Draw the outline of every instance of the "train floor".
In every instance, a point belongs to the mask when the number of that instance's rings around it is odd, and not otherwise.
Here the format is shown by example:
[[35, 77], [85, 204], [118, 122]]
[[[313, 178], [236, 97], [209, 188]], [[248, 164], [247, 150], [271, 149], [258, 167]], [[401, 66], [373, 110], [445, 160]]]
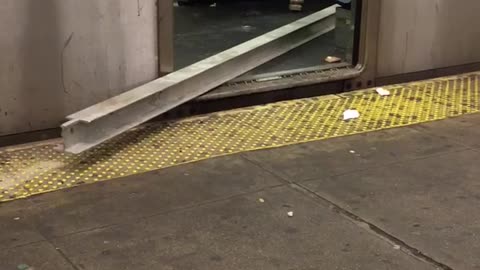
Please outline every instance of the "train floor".
[[[122, 159], [133, 165], [136, 157], [145, 167], [154, 166], [147, 159], [157, 161], [158, 153], [148, 157], [148, 145], [152, 140], [158, 143], [174, 136], [154, 137], [136, 134], [128, 145], [120, 145], [118, 141], [107, 147], [116, 148], [115, 154], [135, 145], [134, 150], [121, 157], [110, 153], [100, 160], [91, 153], [74, 166], [88, 166], [81, 172], [71, 164], [67, 173], [80, 178], [78, 186], [16, 199], [0, 203], [0, 269], [78, 270], [167, 269], [474, 269], [480, 269], [480, 212], [478, 208], [480, 201], [480, 140], [480, 117], [478, 104], [465, 103], [465, 97], [475, 103], [478, 98], [478, 73], [444, 79], [391, 87], [392, 97], [380, 97], [370, 92], [357, 92], [340, 98], [299, 100], [186, 121], [180, 128], [171, 123], [164, 128], [177, 134], [177, 154], [182, 155], [190, 146], [181, 141], [194, 133], [196, 120], [210, 132], [217, 132], [202, 142], [204, 151], [227, 143], [222, 136], [229, 139], [229, 148], [242, 148], [229, 154], [219, 154], [212, 149], [206, 157], [162, 168], [158, 167], [128, 173], [114, 180], [85, 184], [95, 164], [106, 165], [95, 172], [107, 174], [106, 159], [118, 168]], [[372, 126], [362, 126], [360, 122], [329, 122], [328, 126], [342, 133], [322, 138], [303, 138], [311, 130], [321, 130], [312, 122], [321, 120], [312, 115], [316, 109], [323, 115], [336, 109], [326, 106], [346, 99], [350, 105], [362, 100], [385, 106], [384, 110], [374, 109], [369, 117], [367, 107], [356, 106]], [[279, 128], [297, 114], [309, 116], [310, 122], [298, 118], [298, 123], [289, 123], [282, 130], [250, 127], [247, 118], [270, 118], [269, 110], [281, 110], [274, 115], [281, 119], [272, 126]], [[32, 158], [21, 160], [18, 151], [29, 151], [25, 156], [36, 157], [49, 146], [42, 145], [33, 150], [27, 147], [0, 154], [0, 168], [16, 162], [21, 167]], [[252, 147], [240, 146], [235, 133], [215, 131], [214, 126], [231, 129], [239, 114], [242, 118], [243, 131]], [[386, 116], [410, 121], [394, 126], [380, 126], [379, 115], [384, 111]], [[268, 145], [258, 146], [255, 138], [265, 141], [260, 129], [271, 135]], [[448, 90], [450, 94], [451, 104], [440, 92]], [[350, 125], [360, 128], [362, 132], [351, 132]], [[270, 145], [282, 137], [286, 140], [277, 145]], [[50, 157], [50, 164], [54, 163], [52, 152], [42, 158]], [[395, 97], [403, 97], [399, 105], [395, 105]], [[62, 171], [46, 176], [58, 178]], [[438, 92], [423, 93], [438, 86]], [[424, 94], [410, 96], [416, 89]], [[446, 118], [441, 112], [457, 115]], [[427, 107], [433, 111], [423, 115]], [[323, 132], [329, 132], [322, 123]], [[21, 188], [30, 190], [25, 183]]]

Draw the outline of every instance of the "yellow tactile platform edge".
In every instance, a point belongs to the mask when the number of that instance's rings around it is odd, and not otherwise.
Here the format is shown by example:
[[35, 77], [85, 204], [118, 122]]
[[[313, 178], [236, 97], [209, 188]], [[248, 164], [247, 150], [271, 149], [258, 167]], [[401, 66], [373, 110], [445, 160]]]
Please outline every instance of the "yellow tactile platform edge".
[[[169, 167], [176, 165], [234, 153], [282, 146], [409, 125], [472, 113], [479, 111], [479, 72], [456, 76], [386, 87], [392, 94], [387, 97], [381, 97], [372, 89], [343, 94], [289, 101], [208, 115], [175, 122], [160, 123], [135, 129], [97, 148], [80, 155], [70, 155], [55, 151], [55, 145], [48, 144], [16, 150], [5, 150], [0, 153], [0, 201], [6, 201], [51, 191]], [[348, 109], [357, 109], [361, 115], [359, 119], [348, 121], [342, 120], [342, 113]]]

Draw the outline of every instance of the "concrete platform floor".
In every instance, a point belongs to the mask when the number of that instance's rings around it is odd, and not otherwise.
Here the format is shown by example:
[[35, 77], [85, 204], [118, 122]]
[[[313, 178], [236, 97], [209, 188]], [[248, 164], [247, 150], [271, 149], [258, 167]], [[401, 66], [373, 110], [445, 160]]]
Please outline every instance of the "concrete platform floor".
[[[0, 205], [0, 270], [18, 269], [28, 265], [37, 270], [210, 269], [480, 269], [480, 180], [480, 140], [480, 113], [457, 118], [394, 129], [212, 159], [177, 167], [41, 195]], [[287, 215], [292, 210], [293, 218]]]

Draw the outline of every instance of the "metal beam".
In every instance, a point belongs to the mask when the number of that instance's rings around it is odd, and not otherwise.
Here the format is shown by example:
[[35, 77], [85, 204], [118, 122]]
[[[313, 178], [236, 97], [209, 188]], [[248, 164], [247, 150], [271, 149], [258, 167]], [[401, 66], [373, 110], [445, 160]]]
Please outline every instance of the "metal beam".
[[64, 139], [66, 153], [80, 153], [180, 105], [205, 93], [243, 74], [248, 71], [273, 59], [335, 28], [335, 13], [337, 4], [272, 31], [187, 67], [117, 96], [78, 112], [67, 117], [70, 121], [62, 125], [62, 135]]

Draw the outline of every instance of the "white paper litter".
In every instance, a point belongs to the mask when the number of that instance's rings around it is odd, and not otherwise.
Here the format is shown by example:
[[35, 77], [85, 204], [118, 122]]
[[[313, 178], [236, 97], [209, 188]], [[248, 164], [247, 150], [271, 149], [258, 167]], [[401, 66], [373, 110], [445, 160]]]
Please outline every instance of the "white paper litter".
[[327, 56], [325, 59], [326, 62], [329, 63], [337, 63], [341, 61], [342, 59], [338, 57], [332, 56]]
[[263, 198], [259, 198], [259, 202], [262, 203], [266, 202], [265, 201]]
[[347, 110], [343, 113], [343, 119], [345, 120], [356, 119], [360, 117], [360, 113], [356, 110], [349, 110], [351, 109]]
[[393, 248], [397, 250], [400, 250], [402, 248], [398, 245], [394, 245]]
[[290, 217], [293, 217], [294, 214], [293, 211], [291, 211], [286, 214]]
[[57, 152], [64, 152], [64, 144], [57, 144], [57, 145], [53, 147], [53, 150]]
[[387, 90], [383, 88], [377, 88], [376, 91], [380, 96], [388, 96], [390, 95], [390, 91]]

